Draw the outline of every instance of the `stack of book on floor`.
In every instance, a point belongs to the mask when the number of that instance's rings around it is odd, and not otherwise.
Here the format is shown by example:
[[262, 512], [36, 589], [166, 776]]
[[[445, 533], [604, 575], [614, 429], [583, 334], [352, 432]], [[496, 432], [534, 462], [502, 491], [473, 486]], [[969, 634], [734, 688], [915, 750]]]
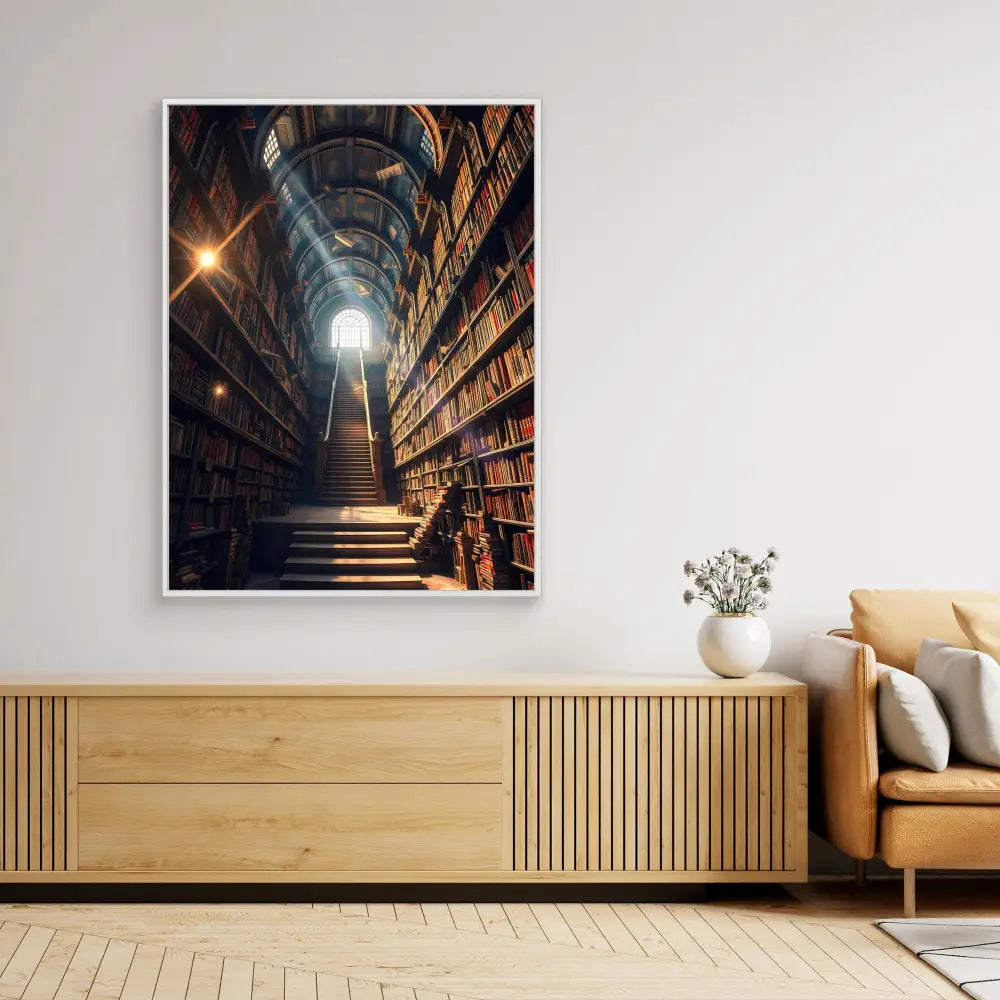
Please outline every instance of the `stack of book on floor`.
[[505, 554], [503, 541], [496, 532], [485, 527], [479, 534], [474, 547], [473, 557], [477, 567], [479, 590], [507, 590], [513, 588], [512, 573]]
[[445, 514], [459, 487], [453, 483], [442, 486], [428, 505], [425, 512], [410, 541], [411, 548], [417, 556], [424, 554], [438, 526], [439, 522]]
[[172, 589], [202, 589], [202, 577], [207, 568], [208, 563], [197, 550], [190, 548], [176, 557], [174, 570], [175, 578]]
[[524, 567], [534, 569], [534, 530], [521, 533], [513, 533], [511, 537], [513, 555], [514, 561]]

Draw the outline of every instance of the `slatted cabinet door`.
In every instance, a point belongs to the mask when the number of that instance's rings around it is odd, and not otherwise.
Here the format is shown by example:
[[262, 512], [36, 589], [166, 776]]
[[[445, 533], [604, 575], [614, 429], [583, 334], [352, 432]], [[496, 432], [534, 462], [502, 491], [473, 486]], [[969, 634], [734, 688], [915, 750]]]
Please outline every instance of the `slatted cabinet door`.
[[76, 699], [50, 696], [7, 696], [0, 699], [0, 872], [57, 872], [75, 869], [76, 821]]
[[[697, 873], [701, 880], [733, 878], [732, 872], [790, 880], [804, 877], [805, 847], [804, 700], [796, 696], [708, 696], [668, 697], [514, 697], [509, 715], [514, 732], [508, 745], [513, 758], [504, 771], [512, 800], [517, 803], [507, 862], [513, 871]], [[560, 752], [554, 754], [553, 731], [558, 733]]]

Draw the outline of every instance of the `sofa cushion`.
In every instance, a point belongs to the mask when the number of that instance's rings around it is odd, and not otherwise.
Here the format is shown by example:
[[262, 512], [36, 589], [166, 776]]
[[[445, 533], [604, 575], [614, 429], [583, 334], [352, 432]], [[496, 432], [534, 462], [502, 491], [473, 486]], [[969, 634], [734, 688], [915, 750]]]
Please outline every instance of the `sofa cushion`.
[[948, 719], [955, 749], [970, 762], [1000, 768], [1000, 665], [987, 654], [973, 650], [955, 648], [937, 640], [927, 639], [922, 645], [916, 661], [915, 674], [934, 692]]
[[878, 723], [881, 744], [901, 762], [937, 772], [943, 771], [948, 765], [951, 742], [951, 737], [947, 718], [935, 695], [923, 681], [908, 672], [877, 663]]
[[917, 653], [923, 640], [932, 637], [955, 647], [971, 648], [971, 644], [955, 619], [953, 602], [988, 602], [1000, 604], [1000, 593], [984, 591], [888, 590], [856, 590], [851, 592], [853, 640], [873, 646], [877, 662], [913, 672]]
[[886, 798], [898, 801], [921, 803], [975, 804], [994, 804], [1000, 806], [1000, 770], [963, 762], [953, 764], [940, 772], [931, 772], [923, 769], [906, 767], [890, 770], [881, 775], [879, 781], [879, 792]]
[[988, 654], [996, 660], [1000, 661], [1000, 603], [992, 602], [954, 602], [953, 609], [958, 623], [974, 649]]

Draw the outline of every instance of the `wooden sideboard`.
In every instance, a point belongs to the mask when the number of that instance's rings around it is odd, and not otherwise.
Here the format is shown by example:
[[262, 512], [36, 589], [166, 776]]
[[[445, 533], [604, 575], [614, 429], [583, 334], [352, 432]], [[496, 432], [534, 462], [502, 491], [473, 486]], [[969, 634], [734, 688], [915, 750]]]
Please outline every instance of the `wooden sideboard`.
[[154, 682], [2, 681], [0, 882], [605, 882], [803, 881], [807, 878], [806, 688], [781, 675], [759, 674], [744, 680], [615, 676], [514, 677], [482, 683]]

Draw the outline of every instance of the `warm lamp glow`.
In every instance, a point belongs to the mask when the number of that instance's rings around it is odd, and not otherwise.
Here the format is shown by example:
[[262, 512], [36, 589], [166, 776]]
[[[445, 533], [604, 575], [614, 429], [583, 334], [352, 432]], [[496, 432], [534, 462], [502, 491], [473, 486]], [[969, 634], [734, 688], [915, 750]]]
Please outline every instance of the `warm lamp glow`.
[[217, 261], [217, 257], [214, 251], [206, 249], [200, 252], [199, 257], [199, 263], [202, 268], [209, 268], [214, 266]]
[[226, 393], [226, 389], [225, 385], [221, 383], [217, 383], [214, 387], [213, 391], [216, 396], [220, 396]]

